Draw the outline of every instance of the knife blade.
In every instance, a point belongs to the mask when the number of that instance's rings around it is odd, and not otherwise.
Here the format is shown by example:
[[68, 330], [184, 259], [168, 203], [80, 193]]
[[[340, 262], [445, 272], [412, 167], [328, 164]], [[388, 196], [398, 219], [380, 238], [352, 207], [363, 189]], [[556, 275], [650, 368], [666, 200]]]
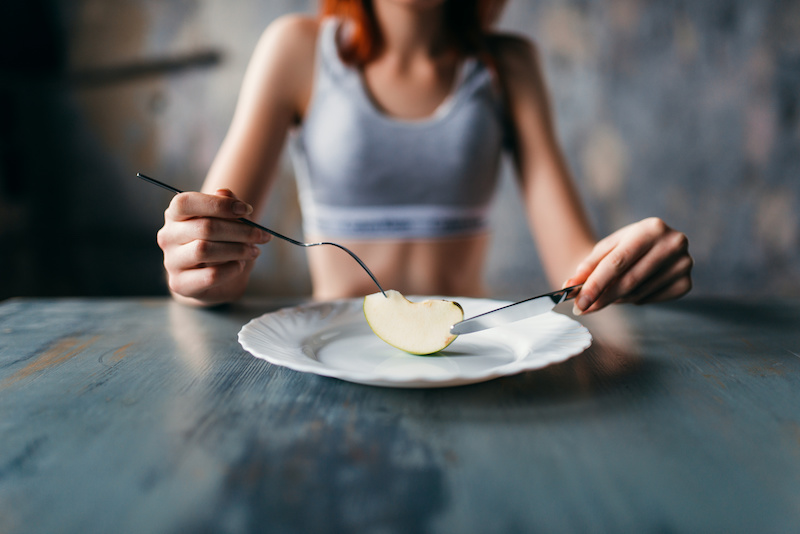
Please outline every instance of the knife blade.
[[451, 334], [459, 335], [471, 333], [514, 322], [550, 311], [558, 304], [575, 297], [583, 285], [580, 284], [527, 299], [492, 310], [461, 321], [451, 326], [450, 330]]

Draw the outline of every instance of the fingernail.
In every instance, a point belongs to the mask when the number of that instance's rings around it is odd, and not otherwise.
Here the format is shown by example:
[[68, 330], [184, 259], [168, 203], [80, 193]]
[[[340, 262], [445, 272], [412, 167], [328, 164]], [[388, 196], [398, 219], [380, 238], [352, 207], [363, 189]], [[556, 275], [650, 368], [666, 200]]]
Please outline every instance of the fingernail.
[[238, 201], [233, 204], [232, 209], [233, 213], [237, 215], [243, 215], [248, 214], [252, 211], [252, 207], [243, 202]]
[[260, 249], [256, 246], [251, 246], [250, 249], [250, 254], [252, 258], [257, 258], [260, 254]]
[[573, 309], [572, 311], [574, 315], [578, 316], [582, 315], [583, 312], [578, 308], [577, 303], [573, 305]]
[[590, 300], [588, 297], [584, 296], [582, 297], [578, 297], [578, 298], [575, 303], [575, 307], [579, 309], [581, 313], [587, 309], [591, 304]]

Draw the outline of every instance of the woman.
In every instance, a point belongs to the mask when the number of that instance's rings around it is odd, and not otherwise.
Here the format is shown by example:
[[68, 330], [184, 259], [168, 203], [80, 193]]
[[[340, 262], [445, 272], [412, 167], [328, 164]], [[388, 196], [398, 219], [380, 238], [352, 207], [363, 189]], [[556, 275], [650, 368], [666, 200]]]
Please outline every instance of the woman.
[[[170, 289], [176, 300], [193, 305], [210, 305], [238, 299], [244, 291], [260, 248], [271, 236], [235, 221], [236, 217], [258, 215], [270, 187], [273, 172], [288, 137], [295, 161], [307, 240], [332, 240], [346, 245], [366, 262], [383, 286], [409, 294], [480, 295], [482, 271], [487, 248], [486, 211], [492, 194], [500, 151], [511, 149], [528, 218], [547, 276], [554, 285], [584, 283], [575, 305], [576, 313], [594, 312], [615, 301], [640, 303], [677, 298], [690, 290], [692, 262], [686, 237], [655, 217], [632, 224], [597, 242], [581, 206], [556, 139], [535, 46], [521, 38], [490, 32], [489, 26], [504, 0], [323, 0], [320, 18], [292, 15], [276, 20], [264, 32], [249, 66], [231, 126], [200, 192], [176, 195], [168, 209], [157, 241], [163, 250]], [[315, 299], [350, 297], [375, 292], [374, 284], [347, 255], [332, 247], [317, 247], [307, 251]]]

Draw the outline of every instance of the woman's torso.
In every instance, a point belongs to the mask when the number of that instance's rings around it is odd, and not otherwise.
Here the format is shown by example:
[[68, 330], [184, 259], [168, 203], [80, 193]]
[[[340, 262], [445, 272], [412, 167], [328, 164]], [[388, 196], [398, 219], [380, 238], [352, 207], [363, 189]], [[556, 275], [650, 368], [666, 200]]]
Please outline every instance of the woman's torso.
[[[442, 64], [437, 75], [408, 80], [411, 85], [403, 91], [391, 90], [390, 70], [378, 63], [360, 71], [343, 63], [336, 54], [332, 19], [319, 23], [315, 76], [301, 126], [291, 140], [308, 240], [334, 240], [354, 250], [371, 269], [385, 289], [392, 288], [407, 294], [483, 295], [482, 270], [488, 242], [486, 224], [504, 134], [500, 102], [486, 68], [473, 59]], [[336, 248], [318, 247], [308, 251], [315, 298], [326, 299], [355, 296], [378, 290], [354, 261]], [[423, 102], [413, 94], [438, 95]]]

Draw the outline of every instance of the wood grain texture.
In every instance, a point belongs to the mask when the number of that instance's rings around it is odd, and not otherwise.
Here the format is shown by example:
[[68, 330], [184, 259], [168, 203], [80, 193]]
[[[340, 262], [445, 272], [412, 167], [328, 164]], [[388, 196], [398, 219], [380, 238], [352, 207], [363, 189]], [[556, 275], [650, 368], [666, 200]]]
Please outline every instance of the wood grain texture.
[[800, 300], [782, 300], [767, 304], [740, 300], [690, 299], [666, 305], [616, 308], [582, 319], [596, 338], [592, 347], [580, 356], [542, 370], [471, 386], [434, 390], [394, 390], [357, 385], [275, 367], [244, 352], [235, 337], [246, 321], [287, 302], [255, 301], [219, 310], [190, 310], [165, 299], [15, 299], [0, 303], [0, 532], [463, 532], [789, 532], [800, 523]]

